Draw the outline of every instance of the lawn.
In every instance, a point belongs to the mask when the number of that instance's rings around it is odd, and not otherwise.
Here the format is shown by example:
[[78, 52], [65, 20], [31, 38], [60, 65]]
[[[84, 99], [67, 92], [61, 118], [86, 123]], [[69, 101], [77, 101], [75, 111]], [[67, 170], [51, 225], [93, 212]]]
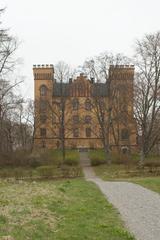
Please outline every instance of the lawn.
[[14, 152], [12, 155], [4, 156], [4, 160], [2, 155], [0, 161], [0, 178], [14, 178], [18, 179], [25, 178], [30, 178], [34, 179], [39, 178], [46, 178], [44, 177], [52, 178], [56, 178], [74, 177], [78, 177], [82, 176], [82, 172], [81, 168], [79, 164], [79, 152], [74, 150], [66, 150], [66, 158], [64, 162], [62, 164], [62, 152], [59, 150], [45, 150], [41, 151], [36, 151], [32, 153], [29, 153], [21, 151]]
[[160, 177], [147, 177], [145, 178], [140, 178], [130, 179], [130, 181], [133, 181], [131, 182], [139, 184], [141, 185], [156, 192], [160, 193]]
[[107, 201], [98, 188], [94, 184], [81, 179], [76, 179], [72, 180], [51, 181], [35, 182], [27, 182], [23, 181], [9, 182], [2, 180], [0, 182], [0, 237], [5, 236], [11, 236], [17, 240], [48, 240], [52, 239], [57, 240], [105, 240], [132, 240], [134, 239], [125, 229], [117, 211]]
[[[98, 176], [104, 180], [109, 181], [128, 181], [139, 184], [147, 188], [157, 192], [160, 193], [160, 173], [159, 168], [155, 169], [152, 171], [150, 171], [151, 169], [145, 167], [145, 168], [141, 170], [137, 168], [137, 164], [136, 163], [138, 158], [137, 155], [132, 155], [130, 159], [129, 160], [128, 164], [122, 164], [122, 161], [115, 156], [116, 157], [112, 156], [113, 163], [111, 165], [103, 164], [98, 165], [93, 167], [96, 174]], [[99, 151], [93, 151], [89, 153], [90, 158], [93, 159], [98, 155], [97, 159], [100, 159], [100, 162], [103, 162], [105, 156], [103, 151], [101, 150], [97, 150]], [[156, 157], [152, 156], [151, 157], [146, 160], [148, 161], [155, 161], [155, 158], [157, 162], [158, 161], [160, 160]], [[96, 162], [95, 159], [94, 162]], [[118, 162], [119, 164], [116, 163]]]

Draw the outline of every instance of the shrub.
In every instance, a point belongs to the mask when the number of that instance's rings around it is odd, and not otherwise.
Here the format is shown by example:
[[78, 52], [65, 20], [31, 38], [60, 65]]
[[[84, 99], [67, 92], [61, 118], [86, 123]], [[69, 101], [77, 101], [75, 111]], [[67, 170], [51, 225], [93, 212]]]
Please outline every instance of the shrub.
[[67, 156], [64, 162], [64, 164], [71, 166], [77, 166], [79, 164], [79, 160], [76, 158], [70, 157], [72, 156]]
[[102, 157], [95, 157], [97, 156], [91, 158], [91, 165], [93, 166], [97, 166], [103, 164], [105, 164], [105, 159], [100, 158]]
[[70, 167], [66, 165], [63, 165], [61, 168], [62, 172], [62, 176], [65, 178], [71, 178], [78, 177], [82, 176], [82, 171], [81, 167], [76, 167], [78, 166], [74, 167]]
[[148, 161], [144, 163], [144, 167], [145, 167], [149, 168], [150, 172], [154, 172], [153, 171], [158, 169], [160, 166], [160, 161]]
[[67, 151], [66, 154], [66, 158], [64, 162], [64, 164], [71, 166], [77, 166], [79, 163], [79, 155], [77, 151]]
[[35, 168], [39, 166], [43, 165], [43, 162], [40, 154], [38, 153], [33, 153], [28, 156], [27, 157], [27, 164], [31, 167]]
[[112, 163], [117, 164], [127, 164], [129, 159], [129, 156], [125, 154], [119, 153], [112, 153], [111, 158], [112, 159]]
[[94, 150], [96, 151], [91, 151], [89, 152], [89, 156], [91, 161], [91, 165], [93, 166], [97, 166], [105, 163], [105, 152], [102, 150]]
[[56, 177], [60, 177], [61, 176], [60, 169], [49, 166], [39, 166], [41, 167], [37, 167], [36, 169], [39, 176], [48, 177], [52, 177], [52, 176]]

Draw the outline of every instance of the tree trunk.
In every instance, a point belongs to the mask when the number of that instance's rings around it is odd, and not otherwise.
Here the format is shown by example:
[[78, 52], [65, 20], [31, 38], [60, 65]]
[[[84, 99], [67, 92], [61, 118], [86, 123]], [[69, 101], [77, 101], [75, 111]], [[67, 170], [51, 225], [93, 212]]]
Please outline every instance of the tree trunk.
[[106, 162], [108, 165], [111, 164], [110, 152], [108, 146], [109, 145], [105, 145], [104, 149], [105, 153], [105, 158]]
[[143, 148], [140, 153], [139, 167], [141, 170], [144, 166], [144, 164], [145, 154], [143, 150]]

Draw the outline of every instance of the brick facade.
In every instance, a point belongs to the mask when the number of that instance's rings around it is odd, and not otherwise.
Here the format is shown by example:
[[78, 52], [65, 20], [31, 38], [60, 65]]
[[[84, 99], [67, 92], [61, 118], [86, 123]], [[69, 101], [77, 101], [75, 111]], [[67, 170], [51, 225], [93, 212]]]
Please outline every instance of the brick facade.
[[[35, 147], [60, 148], [60, 124], [58, 104], [60, 104], [61, 97], [63, 96], [65, 100], [65, 144], [67, 148], [103, 148], [99, 124], [93, 108], [93, 99], [96, 97], [101, 97], [107, 106], [108, 100], [108, 88], [107, 83], [96, 83], [93, 78], [91, 80], [82, 74], [73, 80], [70, 78], [68, 83], [58, 83], [54, 78], [54, 69], [53, 65], [34, 65], [33, 68], [34, 77], [35, 101], [35, 134], [34, 143]], [[125, 146], [131, 146], [131, 150], [136, 148], [136, 124], [133, 115], [133, 90], [134, 66], [119, 65], [121, 66], [110, 66], [109, 73], [109, 77], [112, 89], [118, 89], [118, 93], [113, 99], [114, 106], [112, 111], [113, 119], [118, 119], [118, 111], [123, 119], [119, 122], [115, 121], [114, 127], [114, 131], [116, 130], [120, 136], [118, 138], [118, 142], [116, 142], [114, 136], [115, 132], [110, 128], [110, 142], [113, 149], [118, 147], [122, 148]], [[123, 105], [127, 112], [127, 120], [125, 115], [123, 116]]]

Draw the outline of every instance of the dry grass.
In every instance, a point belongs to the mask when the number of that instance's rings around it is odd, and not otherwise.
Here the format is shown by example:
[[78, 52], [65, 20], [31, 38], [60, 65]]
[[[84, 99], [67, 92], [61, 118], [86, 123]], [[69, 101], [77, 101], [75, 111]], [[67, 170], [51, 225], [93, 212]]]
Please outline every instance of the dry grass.
[[56, 181], [34, 182], [15, 181], [8, 183], [10, 182], [0, 180], [0, 239], [19, 240], [69, 240], [73, 239], [78, 240], [105, 240], [132, 240], [134, 239], [125, 229], [122, 222], [119, 218], [117, 211], [107, 201], [96, 186], [92, 183], [87, 182], [83, 180], [78, 179], [74, 180]]

